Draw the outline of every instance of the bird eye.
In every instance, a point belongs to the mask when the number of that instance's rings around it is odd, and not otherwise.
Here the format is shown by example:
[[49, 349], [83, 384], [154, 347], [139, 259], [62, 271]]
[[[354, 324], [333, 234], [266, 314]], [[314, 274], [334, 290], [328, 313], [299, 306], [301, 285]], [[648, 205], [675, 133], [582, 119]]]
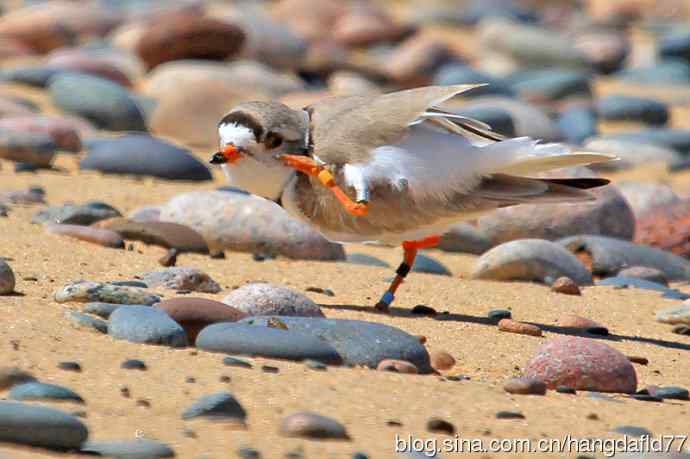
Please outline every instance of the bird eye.
[[267, 133], [267, 134], [264, 142], [266, 147], [269, 149], [273, 149], [278, 147], [282, 145], [283, 139], [281, 135], [271, 132]]

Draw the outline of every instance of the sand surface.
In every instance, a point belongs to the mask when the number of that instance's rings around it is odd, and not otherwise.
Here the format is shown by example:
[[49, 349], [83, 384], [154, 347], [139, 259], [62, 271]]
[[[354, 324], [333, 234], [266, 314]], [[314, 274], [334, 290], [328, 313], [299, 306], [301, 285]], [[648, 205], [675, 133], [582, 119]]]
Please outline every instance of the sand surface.
[[[307, 458], [346, 458], [358, 450], [377, 458], [394, 457], [395, 437], [450, 438], [426, 432], [426, 421], [437, 416], [453, 423], [461, 437], [482, 439], [505, 438], [620, 437], [611, 430], [620, 425], [644, 426], [656, 434], [688, 434], [688, 402], [667, 401], [662, 404], [638, 401], [615, 394], [612, 401], [596, 400], [583, 393], [574, 396], [550, 392], [545, 397], [510, 395], [502, 390], [504, 380], [519, 373], [542, 340], [564, 334], [555, 324], [560, 315], [573, 312], [608, 325], [612, 335], [605, 341], [624, 353], [649, 358], [649, 366], [636, 365], [640, 388], [650, 384], [677, 384], [690, 387], [689, 338], [671, 333], [671, 327], [654, 321], [654, 310], [676, 303], [652, 292], [595, 287], [585, 288], [581, 298], [552, 293], [547, 287], [525, 283], [502, 283], [465, 280], [475, 257], [430, 251], [454, 273], [453, 277], [413, 274], [401, 289], [391, 316], [374, 313], [370, 307], [386, 287], [387, 269], [357, 265], [283, 260], [254, 262], [249, 254], [229, 253], [224, 261], [200, 255], [181, 255], [177, 265], [196, 267], [210, 274], [227, 291], [246, 282], [262, 280], [284, 284], [302, 292], [309, 287], [330, 288], [336, 297], [306, 293], [321, 305], [327, 317], [379, 321], [428, 338], [427, 348], [447, 350], [458, 362], [446, 375], [467, 375], [468, 381], [449, 381], [438, 375], [403, 375], [369, 370], [330, 368], [324, 372], [311, 371], [302, 364], [256, 359], [252, 370], [225, 367], [220, 354], [134, 344], [73, 328], [62, 313], [66, 306], [52, 302], [52, 292], [66, 282], [80, 278], [105, 281], [131, 279], [136, 275], [159, 268], [157, 260], [165, 250], [135, 242], [135, 251], [114, 250], [50, 234], [29, 220], [38, 207], [14, 207], [9, 217], [0, 219], [0, 255], [8, 257], [17, 277], [17, 295], [0, 298], [0, 347], [2, 365], [22, 367], [46, 382], [67, 385], [85, 398], [85, 406], [63, 405], [66, 410], [84, 410], [92, 439], [126, 439], [141, 435], [169, 443], [181, 458], [234, 458], [238, 447], [253, 446], [267, 458], [277, 458], [301, 448]], [[139, 206], [161, 203], [177, 193], [221, 185], [222, 179], [203, 185], [105, 176], [76, 171], [74, 158], [64, 157], [56, 164], [64, 170], [15, 175], [9, 162], [0, 171], [1, 190], [18, 190], [34, 184], [45, 187], [49, 204], [96, 199], [107, 202], [126, 213]], [[180, 414], [196, 397], [223, 389], [231, 391], [248, 411], [248, 430], [236, 430], [207, 421], [181, 421]], [[288, 439], [278, 435], [279, 419], [301, 409], [327, 414], [344, 423], [353, 440], [349, 442]], [[516, 319], [539, 324], [545, 331], [543, 338], [503, 333], [484, 319], [488, 309], [511, 308]], [[369, 253], [397, 266], [401, 250], [367, 246], [352, 246], [347, 249]], [[72, 456], [4, 446], [0, 450], [13, 458]], [[409, 315], [409, 308], [422, 303], [449, 313], [430, 318]], [[145, 372], [121, 370], [120, 363], [127, 358], [143, 359], [150, 368]], [[81, 374], [56, 369], [57, 362], [76, 359], [83, 367]], [[499, 420], [494, 415], [499, 410], [521, 411], [525, 420]], [[280, 368], [279, 374], [263, 373], [259, 367], [267, 362]], [[123, 385], [129, 387], [131, 398], [120, 395]], [[576, 456], [572, 453], [544, 454], [548, 457]], [[186, 437], [184, 427], [194, 430], [196, 438]], [[681, 190], [688, 179], [674, 178]], [[150, 407], [138, 406], [139, 399], [149, 401]], [[223, 375], [231, 376], [229, 384], [218, 380]], [[621, 176], [627, 178], [643, 173], [633, 171]], [[225, 294], [205, 295], [220, 300]], [[174, 291], [160, 291], [169, 298]], [[587, 419], [594, 412], [599, 420]]]

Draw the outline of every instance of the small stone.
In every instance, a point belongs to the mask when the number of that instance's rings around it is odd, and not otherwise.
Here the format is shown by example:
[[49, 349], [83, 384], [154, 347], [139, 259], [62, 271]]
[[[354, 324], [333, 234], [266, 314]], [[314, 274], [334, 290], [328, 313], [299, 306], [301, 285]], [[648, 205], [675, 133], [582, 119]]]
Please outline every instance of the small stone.
[[669, 324], [681, 324], [690, 325], [690, 304], [682, 304], [671, 306], [661, 309], [656, 312], [656, 321]]
[[551, 290], [555, 292], [570, 295], [582, 295], [579, 286], [571, 279], [567, 277], [558, 277], [551, 286]]
[[190, 419], [200, 417], [221, 421], [229, 421], [244, 425], [247, 415], [246, 411], [232, 394], [224, 391], [220, 391], [212, 394], [201, 397], [182, 413], [182, 419]]
[[42, 406], [11, 401], [0, 401], [0, 441], [60, 450], [78, 450], [88, 436], [88, 428], [75, 417], [62, 411]]
[[0, 390], [5, 390], [19, 384], [36, 381], [36, 378], [30, 373], [15, 367], [2, 367], [0, 370]]
[[170, 289], [196, 291], [206, 293], [218, 293], [222, 290], [219, 284], [215, 281], [207, 274], [195, 268], [179, 267], [174, 267], [159, 271], [149, 272], [141, 275], [142, 280], [147, 284], [149, 288], [157, 288], [162, 286]]
[[668, 281], [665, 276], [663, 272], [657, 269], [648, 267], [640, 266], [634, 266], [622, 270], [617, 274], [618, 276], [639, 278], [645, 280], [666, 286], [668, 287]]
[[223, 302], [251, 316], [260, 316], [275, 315], [288, 316], [323, 317], [323, 314], [317, 304], [307, 297], [284, 286], [261, 283], [251, 283], [234, 290], [224, 298]]
[[144, 361], [136, 359], [130, 359], [123, 361], [120, 366], [120, 368], [124, 369], [133, 370], [137, 370], [146, 371], [147, 367]]
[[117, 217], [121, 215], [118, 210], [107, 204], [95, 201], [91, 201], [81, 205], [68, 204], [46, 208], [36, 213], [32, 217], [32, 222], [45, 224], [48, 223], [72, 225], [90, 225], [101, 220]]
[[362, 265], [385, 268], [390, 268], [390, 265], [384, 261], [380, 259], [370, 255], [361, 253], [348, 253], [346, 256], [346, 261], [349, 263]]
[[451, 423], [445, 420], [438, 418], [432, 418], [427, 421], [426, 427], [428, 432], [435, 433], [439, 433], [449, 435], [454, 435], [456, 431], [455, 426]]
[[613, 121], [637, 121], [652, 125], [663, 126], [669, 121], [669, 109], [665, 104], [656, 100], [624, 95], [608, 95], [597, 100], [597, 109], [598, 113], [604, 120]]
[[227, 366], [236, 367], [240, 368], [251, 369], [252, 367], [251, 363], [245, 360], [236, 357], [230, 356], [225, 356], [223, 359], [223, 364]]
[[447, 371], [454, 367], [456, 362], [454, 358], [448, 352], [440, 350], [430, 352], [430, 360], [432, 368], [438, 371]]
[[613, 429], [614, 432], [626, 435], [630, 437], [642, 437], [644, 436], [651, 437], [654, 435], [650, 431], [644, 428], [636, 426], [626, 425], [618, 426]]
[[385, 359], [380, 362], [377, 367], [377, 370], [382, 371], [389, 371], [398, 373], [411, 374], [417, 374], [419, 369], [408, 361], [389, 359]]
[[42, 383], [37, 382], [28, 382], [13, 386], [8, 394], [8, 398], [12, 400], [36, 400], [69, 401], [79, 403], [84, 403], [83, 398], [70, 389], [58, 385]]
[[589, 420], [598, 420], [600, 419], [598, 415], [595, 413], [590, 413], [585, 417]]
[[657, 397], [662, 399], [666, 399], [689, 400], [689, 392], [686, 388], [679, 386], [674, 386], [648, 386], [647, 390], [651, 396]]
[[146, 408], [150, 408], [151, 404], [152, 403], [148, 400], [144, 399], [139, 399], [136, 401], [136, 405], [142, 407]]
[[279, 373], [280, 369], [278, 367], [267, 365], [263, 365], [262, 364], [261, 369], [264, 373], [270, 373], [274, 374]]
[[629, 360], [633, 363], [639, 364], [642, 365], [648, 365], [649, 361], [646, 357], [638, 356], [627, 356], [628, 360]]
[[327, 366], [321, 362], [310, 359], [306, 359], [304, 362], [305, 366], [313, 370], [326, 370]]
[[318, 293], [331, 297], [335, 297], [335, 293], [330, 289], [326, 288], [326, 289], [318, 287], [310, 287], [306, 288], [307, 293], [308, 292]]
[[177, 258], [179, 251], [173, 248], [168, 250], [165, 255], [158, 260], [160, 265], [166, 267], [174, 267], [177, 263]]
[[683, 335], [690, 335], [690, 327], [689, 327], [685, 325], [677, 325], [672, 328], [672, 332], [676, 334]]
[[57, 367], [63, 370], [69, 371], [80, 372], [82, 371], [81, 365], [77, 362], [71, 361], [64, 361], [58, 363]]
[[511, 319], [503, 319], [498, 322], [498, 327], [501, 331], [519, 334], [534, 336], [542, 336], [542, 332], [540, 328], [535, 325], [522, 322], [515, 321]]
[[112, 303], [96, 302], [85, 303], [83, 310], [88, 313], [97, 315], [105, 319], [108, 319], [112, 312], [118, 308], [126, 305]]
[[10, 294], [14, 292], [15, 284], [15, 277], [14, 273], [8, 263], [4, 259], [0, 258], [0, 295]]
[[509, 393], [527, 395], [546, 395], [546, 386], [543, 381], [534, 378], [520, 377], [515, 377], [507, 381], [504, 385], [504, 390]]
[[504, 319], [511, 319], [512, 315], [512, 311], [505, 309], [491, 309], [487, 314], [487, 318], [493, 323], [497, 323]]
[[566, 394], [577, 394], [576, 390], [570, 387], [562, 385], [558, 385], [555, 389], [556, 392]]
[[280, 422], [279, 430], [281, 434], [288, 437], [351, 440], [343, 425], [333, 419], [315, 413], [307, 412], [298, 412], [283, 418]]
[[411, 271], [418, 273], [423, 273], [450, 276], [452, 275], [451, 271], [442, 264], [433, 258], [422, 253], [418, 253]]
[[131, 394], [130, 389], [126, 386], [122, 386], [124, 387], [120, 387], [120, 393], [123, 397], [128, 398], [130, 398]]
[[119, 308], [112, 313], [108, 325], [108, 334], [114, 338], [142, 343], [167, 345], [173, 347], [183, 347], [187, 345], [187, 338], [183, 328], [173, 320], [164, 312], [156, 308], [135, 305]]
[[93, 330], [97, 331], [101, 333], [107, 333], [107, 329], [108, 325], [105, 321], [95, 318], [87, 314], [84, 314], [80, 312], [69, 309], [65, 311], [65, 315], [71, 322], [75, 327], [85, 329]]
[[437, 314], [437, 311], [433, 308], [425, 305], [419, 304], [415, 306], [414, 306], [411, 311], [412, 314], [421, 315], [430, 315], [432, 316]]
[[238, 457], [241, 459], [261, 459], [261, 455], [259, 451], [253, 448], [249, 447], [241, 447], [237, 452]]
[[525, 417], [522, 413], [513, 411], [500, 411], [496, 413], [496, 418], [499, 419], [525, 419]]

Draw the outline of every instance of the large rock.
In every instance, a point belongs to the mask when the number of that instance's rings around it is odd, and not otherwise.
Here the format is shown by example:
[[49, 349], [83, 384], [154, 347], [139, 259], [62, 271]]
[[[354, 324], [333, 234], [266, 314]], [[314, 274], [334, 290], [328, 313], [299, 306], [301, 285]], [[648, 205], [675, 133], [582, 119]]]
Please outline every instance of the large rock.
[[80, 168], [87, 170], [97, 170], [105, 173], [141, 175], [158, 177], [173, 180], [187, 180], [200, 181], [209, 180], [213, 177], [207, 167], [197, 159], [187, 150], [176, 146], [163, 140], [144, 134], [129, 134], [122, 137], [90, 140], [87, 144], [90, 153], [80, 161]]
[[160, 309], [137, 305], [129, 305], [115, 310], [110, 316], [108, 326], [108, 334], [114, 338], [141, 343], [166, 345], [173, 347], [183, 347], [187, 345], [187, 337], [182, 327], [177, 323], [166, 313]]
[[297, 259], [341, 260], [345, 257], [342, 246], [328, 241], [314, 230], [306, 225], [291, 218], [283, 209], [272, 202], [259, 197], [236, 192], [216, 191], [199, 191], [178, 195], [162, 207], [160, 219], [190, 226], [197, 231], [205, 238], [212, 253], [228, 250], [255, 252], [274, 253]]
[[597, 197], [596, 201], [570, 204], [548, 204], [530, 205], [526, 204], [499, 209], [478, 219], [478, 231], [494, 245], [517, 239], [534, 238], [553, 240], [579, 234], [594, 234], [628, 240], [633, 240], [635, 224], [635, 216], [623, 196], [612, 185], [591, 191]]
[[181, 14], [172, 14], [158, 19], [147, 27], [139, 39], [135, 49], [150, 69], [162, 63], [180, 59], [204, 59], [223, 60], [238, 53], [242, 48], [246, 35], [235, 25], [212, 18]]
[[9, 401], [0, 401], [0, 441], [46, 448], [61, 450], [79, 449], [88, 436], [88, 429], [79, 419], [65, 412], [51, 408], [24, 403]]
[[551, 390], [559, 386], [565, 386], [572, 389], [605, 392], [634, 393], [637, 386], [637, 378], [635, 370], [626, 356], [604, 343], [588, 338], [568, 336], [549, 339], [541, 345], [534, 356], [528, 363], [525, 370], [526, 376], [541, 379]]
[[414, 364], [421, 373], [427, 373], [431, 371], [429, 356], [426, 350], [417, 337], [411, 335], [397, 328], [378, 323], [356, 320], [315, 318], [307, 317], [273, 316], [269, 317], [249, 317], [239, 322], [261, 327], [269, 328], [276, 320], [288, 327], [288, 332], [296, 332], [308, 335], [326, 342], [335, 348], [342, 358], [344, 363], [350, 365], [364, 365], [375, 369], [381, 361], [387, 359], [404, 360]]
[[643, 266], [655, 268], [663, 272], [669, 281], [690, 281], [690, 262], [683, 258], [652, 247], [639, 245], [623, 240], [597, 236], [575, 236], [559, 240], [558, 244], [583, 258], [589, 266], [592, 274], [604, 277], [614, 275], [623, 269], [634, 266]]
[[580, 285], [588, 285], [592, 283], [592, 275], [577, 258], [557, 244], [549, 241], [534, 239], [523, 239], [508, 242], [495, 247], [482, 255], [475, 263], [471, 275], [474, 279], [499, 280], [509, 281], [511, 280], [538, 281], [549, 285], [562, 276], [568, 277]]
[[49, 90], [53, 101], [61, 110], [81, 116], [92, 122], [98, 127], [105, 129], [119, 131], [147, 131], [144, 114], [135, 97], [124, 87], [109, 80], [87, 74], [73, 73], [64, 73], [54, 76], [49, 85]]

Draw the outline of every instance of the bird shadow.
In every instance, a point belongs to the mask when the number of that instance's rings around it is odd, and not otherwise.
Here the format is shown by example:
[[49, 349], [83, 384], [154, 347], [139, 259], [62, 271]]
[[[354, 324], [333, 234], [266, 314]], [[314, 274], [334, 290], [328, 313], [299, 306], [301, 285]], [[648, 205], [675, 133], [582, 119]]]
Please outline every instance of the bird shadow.
[[[391, 307], [388, 313], [378, 311], [372, 306], [367, 306], [336, 304], [321, 304], [320, 308], [364, 313], [410, 319], [419, 319], [426, 318], [439, 321], [454, 321], [496, 327], [496, 321], [486, 317], [457, 313], [443, 312], [432, 315], [413, 314], [409, 308]], [[609, 333], [607, 335], [595, 333], [589, 333], [583, 329], [533, 322], [525, 322], [539, 327], [543, 331], [556, 334], [585, 337], [609, 341], [631, 341], [673, 349], [690, 351], [690, 343], [685, 343], [660, 339]]]

